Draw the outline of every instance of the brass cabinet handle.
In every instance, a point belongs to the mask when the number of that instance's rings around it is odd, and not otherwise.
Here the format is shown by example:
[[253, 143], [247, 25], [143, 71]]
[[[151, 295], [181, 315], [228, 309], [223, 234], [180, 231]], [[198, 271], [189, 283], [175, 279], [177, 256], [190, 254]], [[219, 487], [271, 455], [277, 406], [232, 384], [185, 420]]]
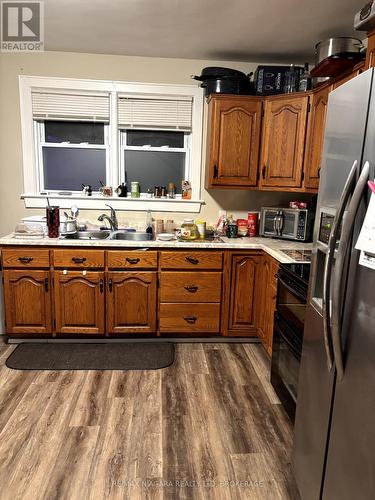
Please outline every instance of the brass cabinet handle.
[[193, 316], [192, 316], [188, 315], [190, 316], [185, 316], [184, 319], [187, 323], [192, 324], [193, 324], [197, 321], [197, 317]]
[[86, 260], [86, 258], [84, 257], [72, 257], [72, 261], [77, 264], [81, 264], [85, 262]]
[[141, 260], [138, 258], [126, 258], [126, 261], [131, 264], [136, 264]]
[[198, 286], [194, 285], [186, 285], [188, 286], [184, 286], [184, 287], [188, 292], [193, 293], [197, 292], [198, 290]]
[[29, 263], [34, 260], [33, 259], [32, 257], [22, 256], [24, 257], [19, 257], [18, 260], [19, 262], [24, 263]]
[[186, 258], [186, 262], [187, 261], [190, 263], [195, 265], [199, 263], [199, 260], [196, 258], [191, 256], [187, 256]]

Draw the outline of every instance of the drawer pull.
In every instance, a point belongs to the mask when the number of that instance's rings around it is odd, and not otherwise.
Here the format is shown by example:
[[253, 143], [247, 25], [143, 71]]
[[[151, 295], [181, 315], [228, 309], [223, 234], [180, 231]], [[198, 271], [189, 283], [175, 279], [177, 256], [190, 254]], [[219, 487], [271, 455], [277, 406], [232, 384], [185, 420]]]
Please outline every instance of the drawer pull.
[[195, 265], [199, 263], [199, 260], [196, 258], [191, 256], [187, 256], [186, 259], [188, 262]]
[[196, 293], [198, 290], [198, 286], [194, 285], [188, 285], [184, 287], [188, 292], [192, 293]]
[[19, 262], [24, 263], [26, 264], [31, 262], [32, 260], [33, 262], [33, 258], [31, 257], [23, 256], [25, 257], [19, 257], [18, 260]]
[[84, 257], [72, 257], [72, 261], [77, 264], [81, 264], [85, 262], [86, 260], [86, 258]]
[[126, 258], [126, 261], [131, 264], [136, 264], [141, 260], [138, 258]]
[[193, 324], [197, 321], [197, 317], [193, 316], [185, 316], [184, 319], [187, 323], [192, 324]]

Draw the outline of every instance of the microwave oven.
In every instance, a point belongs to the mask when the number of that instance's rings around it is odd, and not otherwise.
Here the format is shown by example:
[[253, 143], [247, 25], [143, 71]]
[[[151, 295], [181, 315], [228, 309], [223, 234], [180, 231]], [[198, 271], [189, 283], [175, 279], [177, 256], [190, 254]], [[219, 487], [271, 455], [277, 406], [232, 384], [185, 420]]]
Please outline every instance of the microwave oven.
[[313, 213], [307, 209], [299, 209], [272, 207], [261, 207], [260, 224], [260, 235], [266, 237], [272, 237], [306, 242], [311, 240], [313, 221]]

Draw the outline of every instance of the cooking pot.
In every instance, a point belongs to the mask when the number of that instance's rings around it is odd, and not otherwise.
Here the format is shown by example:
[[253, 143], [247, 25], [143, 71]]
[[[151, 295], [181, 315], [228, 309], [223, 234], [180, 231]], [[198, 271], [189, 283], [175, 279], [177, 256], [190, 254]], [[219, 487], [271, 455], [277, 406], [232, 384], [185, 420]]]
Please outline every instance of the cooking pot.
[[215, 93], [240, 94], [254, 94], [254, 84], [250, 79], [253, 73], [247, 75], [241, 71], [220, 67], [205, 67], [200, 76], [191, 75], [192, 78], [201, 82], [201, 87], [204, 88], [205, 96]]
[[336, 57], [350, 58], [354, 57], [358, 57], [360, 53], [363, 48], [363, 45], [360, 39], [349, 37], [336, 37], [321, 41], [315, 45], [315, 62], [316, 66], [322, 61], [331, 56]]
[[61, 221], [60, 226], [60, 234], [72, 234], [76, 232], [77, 232], [77, 220], [74, 218], [68, 218], [63, 221]]

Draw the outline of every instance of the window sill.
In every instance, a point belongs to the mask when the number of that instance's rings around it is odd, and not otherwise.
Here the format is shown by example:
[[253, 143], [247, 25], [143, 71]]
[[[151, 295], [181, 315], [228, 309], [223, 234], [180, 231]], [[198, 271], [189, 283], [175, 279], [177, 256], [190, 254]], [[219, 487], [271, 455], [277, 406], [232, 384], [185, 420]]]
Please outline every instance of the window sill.
[[[103, 210], [107, 209], [106, 205], [111, 205], [115, 210], [132, 211], [143, 211], [150, 210], [156, 212], [170, 212], [193, 213], [199, 213], [204, 202], [203, 200], [188, 200], [179, 198], [173, 199], [147, 198], [122, 198], [118, 197], [88, 196], [74, 194], [67, 196], [60, 196], [56, 194], [49, 194], [48, 198], [51, 205], [58, 206], [63, 209], [67, 209], [74, 205], [80, 209], [97, 210]], [[45, 208], [47, 205], [47, 195], [23, 194], [20, 196], [24, 201], [26, 208]]]

